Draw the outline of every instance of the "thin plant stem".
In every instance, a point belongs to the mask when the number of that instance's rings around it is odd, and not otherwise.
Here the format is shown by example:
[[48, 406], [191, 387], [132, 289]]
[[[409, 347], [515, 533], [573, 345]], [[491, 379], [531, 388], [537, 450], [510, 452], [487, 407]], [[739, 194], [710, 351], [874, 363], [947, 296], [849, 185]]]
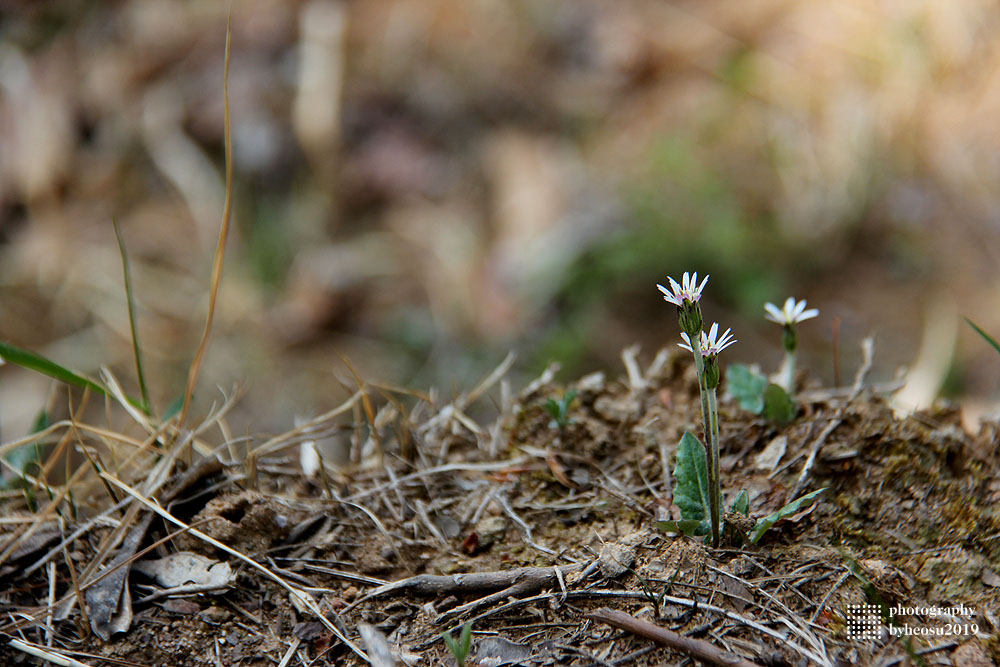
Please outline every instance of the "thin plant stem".
[[796, 355], [794, 351], [786, 351], [785, 357], [784, 370], [785, 377], [784, 380], [784, 387], [783, 387], [790, 396], [794, 393], [795, 383], [795, 377]]
[[709, 435], [710, 447], [709, 466], [710, 508], [713, 543], [713, 547], [718, 547], [720, 539], [721, 489], [720, 464], [719, 427], [718, 415], [717, 396], [715, 387], [706, 390], [710, 424]]
[[[706, 441], [709, 437], [710, 422], [708, 401], [705, 382], [705, 363], [702, 355], [701, 346], [701, 333], [700, 331], [695, 335], [690, 337], [693, 351], [698, 379], [702, 414]], [[706, 454], [709, 450], [706, 446]]]
[[704, 424], [705, 438], [708, 443], [705, 447], [708, 460], [710, 496], [709, 500], [711, 520], [713, 547], [718, 547], [720, 539], [720, 512], [721, 484], [719, 472], [719, 455], [717, 406], [715, 389], [708, 389], [705, 378], [705, 364], [701, 349], [701, 331], [690, 337], [698, 378], [703, 420]]

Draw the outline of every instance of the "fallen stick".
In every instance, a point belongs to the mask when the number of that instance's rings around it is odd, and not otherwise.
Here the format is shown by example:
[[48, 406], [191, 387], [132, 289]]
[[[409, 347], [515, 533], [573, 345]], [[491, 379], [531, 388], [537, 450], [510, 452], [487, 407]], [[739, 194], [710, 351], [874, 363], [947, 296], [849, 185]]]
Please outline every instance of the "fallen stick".
[[[451, 575], [418, 575], [380, 586], [369, 593], [369, 597], [405, 592], [420, 595], [442, 595], [485, 591], [502, 589], [518, 584], [533, 584], [541, 587], [557, 580], [554, 567], [525, 567], [516, 569], [486, 572], [463, 573]], [[582, 568], [584, 564], [574, 564], [558, 567], [563, 575]]]
[[757, 664], [738, 655], [719, 648], [707, 641], [691, 638], [655, 624], [635, 618], [625, 613], [606, 608], [602, 608], [585, 615], [586, 618], [603, 622], [620, 629], [681, 651], [695, 658], [717, 665], [728, 667], [761, 667]]
[[451, 575], [418, 575], [380, 586], [347, 607], [342, 613], [346, 612], [365, 601], [382, 595], [407, 593], [415, 595], [436, 596], [503, 590], [514, 588], [517, 593], [524, 594], [558, 582], [557, 569], [562, 576], [584, 568], [585, 564], [572, 564], [557, 567], [526, 567], [509, 570], [475, 573], [463, 573]]

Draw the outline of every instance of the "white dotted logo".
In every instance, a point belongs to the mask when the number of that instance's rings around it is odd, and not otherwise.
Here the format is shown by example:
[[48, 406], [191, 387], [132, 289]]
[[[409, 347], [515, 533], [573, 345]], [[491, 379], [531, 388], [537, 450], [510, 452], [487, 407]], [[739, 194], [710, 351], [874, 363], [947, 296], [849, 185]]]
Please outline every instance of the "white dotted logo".
[[847, 606], [847, 633], [849, 637], [860, 639], [877, 639], [881, 633], [881, 611], [879, 605], [867, 604], [857, 604]]

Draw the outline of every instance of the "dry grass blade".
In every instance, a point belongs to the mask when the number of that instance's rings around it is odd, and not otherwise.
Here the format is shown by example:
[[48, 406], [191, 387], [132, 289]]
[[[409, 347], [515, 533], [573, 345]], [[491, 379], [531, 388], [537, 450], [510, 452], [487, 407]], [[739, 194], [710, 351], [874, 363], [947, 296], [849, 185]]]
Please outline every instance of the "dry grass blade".
[[4, 564], [8, 560], [18, 547], [23, 544], [42, 527], [51, 516], [57, 512], [59, 506], [66, 498], [75, 484], [79, 482], [91, 467], [89, 463], [83, 463], [76, 470], [67, 482], [54, 494], [45, 507], [35, 514], [34, 521], [18, 531], [4, 546], [3, 550], [0, 554], [0, 564]]
[[472, 402], [476, 400], [484, 394], [508, 372], [516, 359], [516, 354], [513, 352], [509, 352], [501, 363], [471, 391], [467, 395], [467, 401]]
[[12, 639], [9, 643], [10, 646], [16, 649], [45, 661], [64, 667], [90, 667], [90, 666], [73, 658], [58, 653], [51, 649], [39, 646], [17, 639]]
[[363, 392], [359, 390], [337, 407], [315, 418], [305, 422], [291, 430], [269, 439], [249, 453], [248, 459], [256, 459], [279, 450], [283, 448], [297, 443], [303, 439], [314, 439], [322, 437], [324, 428], [328, 426], [329, 422], [338, 417], [349, 412], [362, 398]]
[[170, 522], [186, 530], [192, 535], [244, 562], [286, 590], [298, 606], [305, 607], [316, 616], [320, 623], [358, 656], [368, 662], [368, 657], [357, 645], [352, 642], [331, 622], [310, 597], [290, 584], [271, 570], [237, 550], [194, 528], [174, 516], [162, 507], [153, 499], [147, 498], [131, 487], [112, 476], [102, 473], [103, 477], [133, 497], [146, 507]]
[[221, 226], [212, 268], [210, 293], [208, 310], [204, 329], [200, 343], [189, 371], [182, 408], [178, 423], [182, 425], [186, 422], [191, 400], [211, 331], [221, 280], [231, 215], [233, 183], [233, 170], [229, 86], [232, 28], [231, 11], [227, 23], [224, 63], [224, 144], [226, 171], [226, 194]]

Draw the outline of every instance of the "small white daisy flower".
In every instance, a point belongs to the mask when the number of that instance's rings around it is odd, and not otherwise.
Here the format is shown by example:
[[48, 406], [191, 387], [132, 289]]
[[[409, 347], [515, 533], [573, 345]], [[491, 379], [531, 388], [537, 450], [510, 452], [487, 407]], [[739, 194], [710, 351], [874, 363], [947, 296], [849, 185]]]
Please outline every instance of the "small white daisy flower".
[[[720, 338], [718, 335], [718, 323], [713, 323], [709, 333], [701, 332], [701, 353], [703, 357], [715, 356], [719, 354], [722, 350], [738, 341], [731, 336], [731, 329], [727, 328]], [[693, 353], [690, 337], [682, 331], [681, 335], [685, 342], [677, 345]]]
[[685, 300], [696, 304], [700, 299], [701, 294], [710, 276], [706, 275], [700, 286], [697, 281], [698, 276], [697, 271], [690, 275], [686, 271], [682, 277], [682, 281], [679, 285], [673, 278], [668, 276], [668, 280], [670, 284], [670, 289], [659, 284], [657, 284], [658, 289], [662, 292], [666, 301], [679, 307], [683, 307]]
[[815, 317], [819, 314], [819, 310], [814, 308], [806, 310], [806, 299], [798, 302], [792, 297], [789, 297], [785, 302], [782, 309], [777, 308], [773, 303], [767, 303], [763, 306], [767, 312], [765, 318], [780, 325], [787, 326]]

